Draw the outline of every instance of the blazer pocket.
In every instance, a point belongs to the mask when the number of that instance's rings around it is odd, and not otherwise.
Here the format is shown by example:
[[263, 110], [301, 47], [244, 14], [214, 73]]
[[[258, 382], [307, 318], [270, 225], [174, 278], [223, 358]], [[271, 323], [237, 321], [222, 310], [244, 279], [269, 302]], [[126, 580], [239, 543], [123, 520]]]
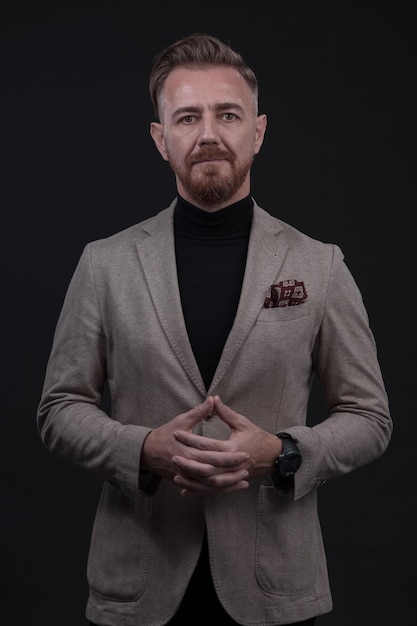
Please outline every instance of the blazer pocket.
[[309, 309], [308, 302], [304, 302], [304, 303], [292, 306], [268, 308], [262, 308], [257, 318], [257, 322], [283, 322], [298, 319], [309, 315]]
[[302, 595], [310, 592], [315, 583], [318, 564], [322, 556], [320, 550], [320, 532], [315, 510], [315, 500], [316, 496], [314, 492], [295, 501], [290, 498], [284, 498], [271, 486], [264, 485], [260, 488], [258, 507], [255, 564], [255, 569], [258, 582], [266, 592], [278, 595]]
[[124, 495], [117, 486], [105, 482], [93, 528], [87, 571], [87, 576], [90, 587], [99, 596], [116, 601], [134, 601], [143, 593], [147, 580], [149, 565], [149, 542], [151, 507], [152, 498], [144, 497], [134, 503]]

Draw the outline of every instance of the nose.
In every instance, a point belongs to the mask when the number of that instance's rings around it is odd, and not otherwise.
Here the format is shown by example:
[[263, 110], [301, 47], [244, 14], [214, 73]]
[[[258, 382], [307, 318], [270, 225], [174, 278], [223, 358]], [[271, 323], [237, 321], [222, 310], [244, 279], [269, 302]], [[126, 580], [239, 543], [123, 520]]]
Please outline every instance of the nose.
[[220, 144], [220, 139], [217, 130], [216, 121], [210, 117], [206, 117], [201, 121], [199, 140], [199, 145], [212, 144]]

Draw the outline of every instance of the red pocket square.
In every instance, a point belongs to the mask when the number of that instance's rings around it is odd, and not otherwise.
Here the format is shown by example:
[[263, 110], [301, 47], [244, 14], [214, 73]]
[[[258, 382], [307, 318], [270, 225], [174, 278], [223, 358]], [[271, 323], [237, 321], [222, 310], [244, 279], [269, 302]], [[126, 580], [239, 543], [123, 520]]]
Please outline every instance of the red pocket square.
[[303, 281], [291, 279], [282, 281], [276, 284], [271, 285], [266, 296], [264, 303], [264, 308], [270, 308], [292, 306], [298, 305], [304, 303], [307, 298], [307, 293]]

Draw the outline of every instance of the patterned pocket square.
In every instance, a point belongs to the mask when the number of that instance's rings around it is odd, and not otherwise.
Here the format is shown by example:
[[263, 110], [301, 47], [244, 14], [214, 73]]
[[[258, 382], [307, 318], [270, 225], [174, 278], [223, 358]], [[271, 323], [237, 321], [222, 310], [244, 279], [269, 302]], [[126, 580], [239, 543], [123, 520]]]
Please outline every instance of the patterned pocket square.
[[265, 298], [264, 305], [265, 308], [270, 308], [292, 306], [298, 305], [304, 303], [307, 298], [307, 293], [303, 281], [291, 279], [282, 281], [276, 284], [271, 285]]

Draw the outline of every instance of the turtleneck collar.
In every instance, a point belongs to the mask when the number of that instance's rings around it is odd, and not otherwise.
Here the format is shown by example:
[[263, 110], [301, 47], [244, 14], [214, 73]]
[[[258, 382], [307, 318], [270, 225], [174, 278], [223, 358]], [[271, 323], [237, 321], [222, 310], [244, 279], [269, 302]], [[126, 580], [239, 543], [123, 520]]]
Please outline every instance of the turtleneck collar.
[[205, 238], [212, 238], [217, 239], [225, 237], [238, 237], [249, 235], [252, 220], [254, 203], [252, 198], [250, 195], [235, 203], [217, 211], [211, 212], [205, 211], [193, 205], [180, 196], [178, 196], [174, 212], [174, 222], [177, 235]]

